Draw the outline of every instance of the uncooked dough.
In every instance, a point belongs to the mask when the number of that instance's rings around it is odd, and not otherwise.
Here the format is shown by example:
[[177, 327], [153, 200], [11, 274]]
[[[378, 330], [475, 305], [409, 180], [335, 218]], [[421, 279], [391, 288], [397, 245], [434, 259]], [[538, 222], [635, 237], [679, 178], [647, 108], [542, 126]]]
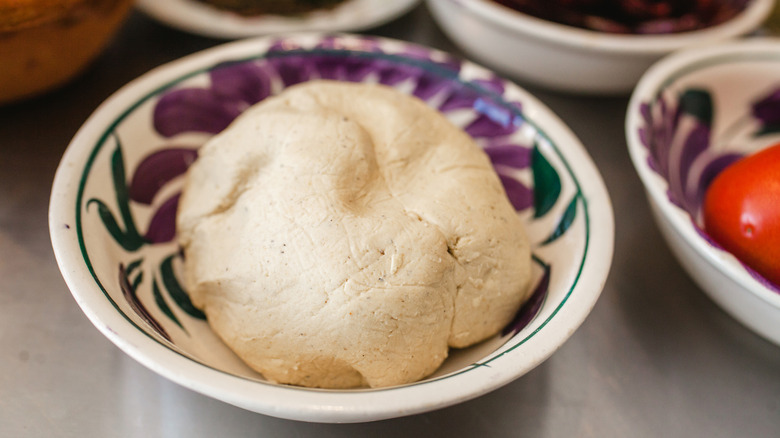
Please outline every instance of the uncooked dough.
[[204, 310], [212, 328], [240, 358], [270, 381], [313, 387], [342, 388], [364, 386], [381, 387], [414, 382], [434, 372], [447, 356], [449, 347], [465, 347], [493, 336], [511, 320], [529, 293], [530, 253], [525, 231], [486, 155], [467, 134], [420, 100], [385, 86], [316, 81], [295, 86], [246, 110], [233, 124], [201, 148], [198, 158], [188, 172], [177, 218], [178, 237], [185, 254], [185, 283], [195, 306]]

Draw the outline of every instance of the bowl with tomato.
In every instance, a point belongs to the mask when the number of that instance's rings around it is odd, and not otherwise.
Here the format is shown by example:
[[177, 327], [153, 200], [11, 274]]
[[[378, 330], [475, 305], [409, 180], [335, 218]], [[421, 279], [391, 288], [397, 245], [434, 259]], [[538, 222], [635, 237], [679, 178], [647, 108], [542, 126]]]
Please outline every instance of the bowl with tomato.
[[630, 100], [626, 121], [627, 144], [633, 163], [644, 185], [650, 206], [660, 229], [673, 252], [690, 275], [715, 302], [744, 325], [776, 344], [780, 344], [780, 39], [756, 38], [727, 44], [706, 46], [673, 54], [653, 65], [639, 82]]
[[751, 33], [761, 26], [771, 11], [776, 0], [450, 0], [425, 0], [434, 19], [448, 37], [471, 57], [499, 72], [523, 83], [569, 93], [599, 95], [628, 95], [647, 68], [662, 57], [674, 51], [698, 45], [726, 41]]

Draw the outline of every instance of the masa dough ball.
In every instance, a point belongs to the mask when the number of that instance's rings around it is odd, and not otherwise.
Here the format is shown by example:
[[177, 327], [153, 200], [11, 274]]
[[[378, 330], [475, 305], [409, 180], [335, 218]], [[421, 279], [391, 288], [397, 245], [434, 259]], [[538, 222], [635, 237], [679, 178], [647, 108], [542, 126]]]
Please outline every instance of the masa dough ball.
[[486, 155], [471, 138], [422, 101], [385, 86], [316, 81], [291, 88], [248, 109], [230, 127], [206, 144], [188, 173], [177, 219], [178, 236], [185, 253], [185, 282], [194, 304], [204, 310], [214, 331], [250, 366], [272, 381], [314, 387], [390, 386], [416, 381], [434, 372], [447, 356], [449, 347], [465, 347], [494, 335], [511, 320], [529, 293], [530, 253], [524, 229]]

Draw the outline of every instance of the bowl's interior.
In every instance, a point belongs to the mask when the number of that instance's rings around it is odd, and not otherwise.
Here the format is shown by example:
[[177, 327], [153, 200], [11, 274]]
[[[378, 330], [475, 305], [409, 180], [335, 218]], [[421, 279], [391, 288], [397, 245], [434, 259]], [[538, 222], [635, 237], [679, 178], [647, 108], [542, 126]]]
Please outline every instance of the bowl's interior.
[[671, 34], [694, 31], [714, 26], [729, 20], [738, 15], [747, 8], [751, 0], [717, 0], [709, 2], [665, 2], [654, 6], [639, 6], [630, 1], [623, 1], [616, 4], [604, 4], [608, 2], [584, 2], [576, 3], [556, 1], [546, 2], [518, 2], [510, 0], [487, 0], [499, 4], [511, 10], [550, 22], [587, 30], [612, 34], [635, 35], [648, 35]]
[[[423, 99], [440, 110], [479, 141], [491, 157], [516, 209], [526, 220], [536, 250], [534, 283], [539, 290], [534, 300], [518, 316], [518, 320], [500, 336], [469, 349], [454, 352], [437, 375], [455, 372], [485, 359], [533, 319], [545, 320], [567, 292], [584, 248], [583, 220], [575, 211], [581, 195], [574, 181], [537, 128], [524, 120], [519, 106], [500, 98], [503, 86], [496, 78], [481, 78], [469, 83], [458, 79], [460, 64], [452, 58], [427, 60], [424, 53], [384, 54], [377, 52], [350, 51], [327, 46], [334, 41], [325, 40], [315, 51], [299, 51], [279, 45], [271, 46], [269, 54], [219, 65], [181, 76], [129, 105], [128, 111], [112, 121], [93, 149], [94, 155], [84, 170], [81, 200], [83, 211], [79, 227], [86, 251], [83, 255], [118, 312], [144, 333], [174, 350], [208, 366], [253, 379], [261, 379], [230, 352], [210, 330], [201, 312], [192, 306], [180, 280], [181, 257], [175, 239], [174, 221], [182, 174], [197, 155], [197, 149], [249, 105], [294, 83], [319, 78], [386, 83]], [[550, 251], [558, 239], [568, 251]]]
[[[303, 35], [281, 39], [247, 40], [211, 50], [171, 64], [134, 81], [106, 102], [85, 124], [71, 143], [55, 177], [50, 213], [51, 238], [60, 267], [73, 295], [94, 324], [123, 350], [157, 372], [198, 391], [250, 409], [281, 416], [328, 421], [384, 418], [440, 407], [482, 394], [526, 373], [555, 351], [583, 321], [600, 293], [611, 261], [613, 232], [611, 205], [601, 179], [579, 142], [555, 116], [524, 91], [481, 68], [439, 52], [396, 41], [364, 37]], [[487, 152], [528, 232], [533, 254], [533, 296], [502, 333], [474, 347], [453, 352], [439, 371], [421, 383], [401, 387], [404, 397], [395, 390], [366, 390], [327, 392], [331, 398], [321, 399], [321, 391], [285, 388], [268, 382], [244, 365], [211, 331], [201, 312], [193, 307], [181, 283], [181, 255], [175, 240], [174, 218], [183, 174], [197, 155], [197, 149], [248, 106], [293, 84], [320, 78], [348, 81], [379, 82], [419, 97], [468, 132]], [[339, 409], [318, 408], [318, 403], [335, 404]]]
[[[775, 0], [734, 0], [735, 5], [741, 8], [740, 12], [723, 21], [697, 29], [681, 32], [661, 32], [650, 34], [620, 33], [593, 30], [563, 24], [517, 11], [490, 0], [460, 0], [456, 2], [466, 10], [512, 34], [524, 35], [529, 39], [546, 41], [569, 47], [574, 47], [586, 52], [596, 52], [603, 51], [622, 55], [629, 54], [661, 55], [690, 46], [713, 41], [719, 41], [748, 33], [759, 27], [772, 11]], [[432, 2], [437, 1], [450, 4], [450, 0], [427, 0]]]
[[[699, 235], [691, 238], [702, 239], [713, 249], [720, 247], [702, 230], [701, 206], [706, 189], [718, 173], [739, 158], [780, 141], [780, 50], [732, 50], [720, 52], [710, 50], [710, 55], [693, 57], [693, 62], [680, 62], [674, 67], [654, 76], [655, 89], [643, 89], [641, 100], [633, 103], [631, 109], [639, 122], [633, 127], [638, 142], [647, 152], [646, 166], [661, 180], [650, 180], [656, 192], [663, 192], [667, 200], [690, 215], [692, 228]], [[774, 287], [747, 267], [742, 267], [768, 287]]]

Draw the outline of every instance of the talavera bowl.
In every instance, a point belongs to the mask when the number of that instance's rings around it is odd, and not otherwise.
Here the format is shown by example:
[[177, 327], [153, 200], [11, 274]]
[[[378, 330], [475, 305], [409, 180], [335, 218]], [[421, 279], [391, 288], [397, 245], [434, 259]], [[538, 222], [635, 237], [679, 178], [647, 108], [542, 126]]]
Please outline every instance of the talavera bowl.
[[740, 157], [780, 141], [779, 131], [774, 128], [780, 121], [780, 39], [754, 39], [749, 41], [685, 51], [671, 56], [654, 65], [640, 81], [630, 101], [626, 123], [628, 148], [635, 167], [644, 184], [649, 203], [664, 237], [682, 265], [706, 293], [720, 306], [743, 324], [771, 341], [780, 344], [780, 290], [714, 243], [702, 229], [700, 214], [702, 199], [707, 186], [720, 171]]
[[[56, 175], [50, 203], [50, 229], [55, 254], [66, 282], [83, 311], [102, 333], [133, 358], [160, 374], [188, 388], [250, 410], [279, 417], [322, 422], [359, 422], [407, 415], [451, 405], [484, 394], [525, 374], [552, 354], [581, 324], [600, 295], [611, 262], [614, 231], [611, 204], [600, 176], [581, 144], [555, 115], [526, 92], [483, 69], [440, 52], [398, 41], [352, 36], [307, 35], [247, 40], [218, 47], [166, 65], [128, 84], [98, 108], [79, 131], [66, 151]], [[270, 383], [244, 365], [211, 331], [201, 312], [194, 308], [180, 282], [181, 256], [175, 241], [174, 217], [183, 172], [196, 156], [198, 147], [232, 121], [246, 107], [293, 84], [318, 78], [383, 83], [425, 100], [473, 136], [492, 158], [513, 204], [527, 226], [533, 250], [533, 297], [502, 334], [471, 348], [453, 352], [438, 373], [418, 383], [382, 389], [315, 390]]]
[[647, 68], [660, 58], [674, 51], [703, 44], [721, 41], [749, 33], [758, 28], [770, 13], [775, 0], [750, 0], [742, 13], [723, 23], [699, 30], [679, 33], [651, 35], [617, 34], [582, 29], [537, 18], [514, 10], [489, 0], [426, 0], [434, 19], [454, 42], [471, 56], [500, 73], [509, 74], [527, 83], [565, 92], [607, 95], [628, 95]]

